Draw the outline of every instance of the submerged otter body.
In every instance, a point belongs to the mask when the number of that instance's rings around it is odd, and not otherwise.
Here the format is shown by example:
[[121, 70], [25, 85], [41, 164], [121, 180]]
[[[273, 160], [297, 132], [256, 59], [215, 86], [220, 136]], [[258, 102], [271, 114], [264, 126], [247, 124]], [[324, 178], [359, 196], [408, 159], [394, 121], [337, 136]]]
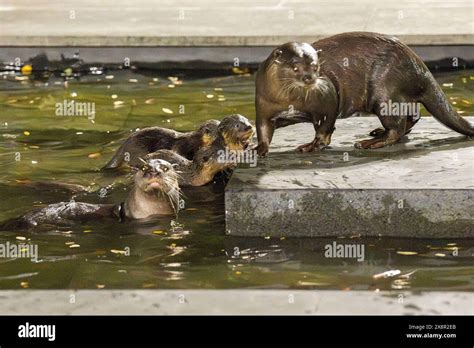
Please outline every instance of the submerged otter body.
[[28, 227], [40, 226], [44, 224], [57, 225], [75, 222], [97, 220], [109, 218], [122, 221], [128, 219], [142, 219], [158, 215], [176, 215], [179, 208], [180, 190], [178, 182], [178, 176], [173, 165], [161, 159], [150, 157], [147, 162], [143, 161], [141, 166], [137, 168], [134, 177], [134, 184], [125, 202], [118, 204], [94, 204], [73, 201], [56, 203], [40, 209], [29, 212], [22, 217], [3, 224], [3, 228]]
[[258, 145], [257, 150], [260, 155], [266, 155], [275, 129], [296, 123], [305, 122], [313, 123], [316, 133], [315, 139], [310, 143], [300, 146], [299, 150], [306, 152], [322, 149], [330, 143], [336, 118], [344, 118], [360, 112], [376, 114], [384, 127], [371, 132], [374, 138], [357, 142], [355, 147], [366, 148], [378, 148], [396, 143], [419, 120], [419, 115], [413, 112], [409, 114], [384, 114], [384, 108], [387, 104], [422, 103], [433, 116], [448, 127], [466, 136], [474, 136], [474, 127], [454, 111], [440, 87], [424, 63], [409, 47], [392, 37], [374, 33], [355, 32], [336, 35], [316, 42], [311, 45], [304, 43], [287, 43], [277, 48], [260, 66], [256, 79], [256, 108]]
[[204, 123], [195, 131], [183, 133], [170, 129], [158, 127], [150, 127], [142, 129], [130, 135], [118, 149], [111, 160], [104, 166], [104, 169], [111, 169], [119, 167], [125, 162], [131, 166], [136, 165], [140, 163], [139, 158], [143, 157], [148, 154], [161, 149], [167, 149], [172, 150], [188, 159], [192, 159], [195, 153], [199, 148], [209, 145], [214, 140], [217, 135], [217, 130], [220, 122], [216, 120], [209, 120]]

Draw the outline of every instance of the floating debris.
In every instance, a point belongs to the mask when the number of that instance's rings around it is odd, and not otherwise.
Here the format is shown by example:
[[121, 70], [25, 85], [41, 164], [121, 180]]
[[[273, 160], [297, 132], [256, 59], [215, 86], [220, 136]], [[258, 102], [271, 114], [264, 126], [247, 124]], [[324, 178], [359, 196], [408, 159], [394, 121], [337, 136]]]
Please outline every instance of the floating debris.
[[156, 100], [155, 98], [150, 98], [152, 99], [147, 99], [145, 102], [145, 104], [155, 104]]
[[139, 81], [136, 79], [129, 79], [129, 82], [132, 83], [136, 83]]
[[106, 74], [105, 79], [107, 79], [109, 80], [114, 79], [114, 75], [107, 75]]
[[95, 159], [93, 158], [97, 158], [101, 156], [101, 153], [97, 152], [98, 153], [92, 153], [88, 155], [88, 158]]
[[416, 255], [419, 253], [412, 251], [397, 251], [397, 254], [404, 255]]
[[26, 136], [29, 136], [31, 133], [29, 131], [25, 131], [22, 133]]
[[180, 80], [176, 77], [170, 77], [172, 76], [168, 77], [168, 80], [172, 82], [173, 85], [180, 85], [184, 82], [181, 80]]
[[171, 109], [167, 108], [162, 108], [162, 111], [168, 114], [173, 114], [173, 111]]
[[111, 249], [110, 251], [115, 254], [119, 254], [124, 255], [127, 253], [125, 250]]
[[206, 98], [210, 99], [214, 98], [214, 95], [212, 94], [208, 94], [207, 93]]
[[78, 244], [73, 244], [68, 246], [70, 247], [68, 248], [78, 248], [81, 246]]
[[443, 83], [443, 85], [442, 83], [443, 87], [447, 87], [452, 88], [454, 84], [452, 83]]
[[112, 95], [111, 96], [112, 99], [117, 99], [118, 97], [118, 95], [114, 94]]
[[418, 271], [416, 270], [412, 270], [414, 271], [411, 271], [407, 273], [402, 274], [398, 277], [404, 279], [409, 279], [411, 276], [412, 275], [416, 272]]
[[388, 271], [373, 275], [373, 279], [390, 278], [397, 276], [401, 274], [401, 271], [399, 270], [390, 270]]
[[167, 234], [166, 233], [166, 232], [162, 230], [156, 230], [151, 232], [154, 234], [159, 235]]
[[124, 106], [124, 102], [122, 101], [116, 101], [113, 103], [114, 107], [115, 108], [119, 108]]
[[20, 236], [16, 236], [16, 239], [19, 240], [23, 241], [26, 240], [26, 237]]
[[33, 69], [31, 65], [28, 64], [24, 65], [21, 69], [21, 73], [25, 75], [30, 75], [32, 73]]

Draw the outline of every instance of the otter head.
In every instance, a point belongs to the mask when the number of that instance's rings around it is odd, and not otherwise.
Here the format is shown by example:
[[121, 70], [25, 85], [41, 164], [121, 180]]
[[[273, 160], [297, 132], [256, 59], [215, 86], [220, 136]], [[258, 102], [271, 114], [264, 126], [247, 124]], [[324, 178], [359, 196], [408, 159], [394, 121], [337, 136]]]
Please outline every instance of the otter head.
[[211, 181], [216, 174], [227, 169], [236, 167], [234, 163], [227, 162], [225, 159], [225, 149], [219, 146], [212, 145], [212, 146], [206, 148], [202, 148], [197, 151], [194, 157], [192, 165], [192, 177], [191, 184], [194, 186], [201, 186]]
[[247, 118], [239, 114], [234, 114], [225, 117], [220, 123], [218, 129], [219, 134], [221, 135], [224, 141], [224, 145], [233, 150], [242, 150], [247, 148], [251, 140], [252, 136], [254, 132], [254, 127], [250, 123]]
[[204, 146], [208, 146], [217, 138], [218, 134], [218, 127], [220, 122], [217, 120], [208, 120], [201, 125], [198, 130], [199, 134], [201, 134], [201, 139], [203, 147]]
[[153, 153], [146, 156], [144, 160], [140, 158], [141, 165], [135, 166], [136, 172], [134, 177], [135, 185], [138, 189], [147, 194], [158, 195], [164, 195], [168, 197], [171, 204], [176, 213], [181, 193], [178, 182], [178, 173], [175, 171], [176, 165], [159, 158]]
[[282, 86], [291, 90], [298, 88], [310, 89], [315, 87], [319, 72], [319, 68], [318, 51], [308, 43], [289, 42], [275, 49], [272, 54], [272, 60], [274, 64], [271, 66], [274, 77], [280, 82]]

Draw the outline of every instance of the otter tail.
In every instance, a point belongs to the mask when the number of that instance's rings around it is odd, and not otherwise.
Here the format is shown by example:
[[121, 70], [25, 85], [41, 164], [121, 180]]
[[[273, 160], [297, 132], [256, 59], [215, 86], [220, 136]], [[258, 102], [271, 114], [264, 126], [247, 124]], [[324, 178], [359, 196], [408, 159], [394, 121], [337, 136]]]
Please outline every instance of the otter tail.
[[115, 169], [121, 166], [124, 160], [124, 152], [125, 144], [127, 143], [123, 143], [115, 153], [111, 160], [103, 167], [102, 166], [102, 170], [113, 169]]
[[460, 116], [452, 107], [447, 98], [438, 84], [432, 76], [428, 85], [430, 86], [425, 95], [420, 101], [431, 114], [439, 121], [451, 129], [459, 133], [467, 136], [474, 137], [474, 126], [465, 119]]

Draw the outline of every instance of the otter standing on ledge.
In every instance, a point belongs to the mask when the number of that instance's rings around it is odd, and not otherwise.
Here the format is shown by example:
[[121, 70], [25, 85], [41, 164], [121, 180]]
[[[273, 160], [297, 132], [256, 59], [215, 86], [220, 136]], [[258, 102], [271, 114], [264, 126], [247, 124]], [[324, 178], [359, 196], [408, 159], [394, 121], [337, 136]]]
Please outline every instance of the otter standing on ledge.
[[391, 103], [422, 103], [433, 116], [445, 125], [455, 131], [468, 136], [474, 136], [474, 127], [454, 111], [435, 79], [421, 59], [407, 46], [395, 38], [375, 33], [355, 32], [336, 35], [316, 42], [311, 45], [307, 43], [288, 43], [279, 47], [260, 65], [256, 78], [256, 119], [258, 143], [257, 150], [259, 155], [266, 156], [275, 129], [300, 122], [312, 122], [316, 132], [314, 140], [310, 143], [299, 146], [298, 150], [308, 152], [321, 149], [330, 144], [336, 118], [345, 118], [359, 112], [367, 112], [378, 115], [383, 127], [370, 132], [373, 138], [357, 142], [355, 146], [359, 148], [379, 148], [397, 143], [404, 134], [408, 133], [419, 118], [419, 115], [383, 115], [382, 111], [385, 105]]

